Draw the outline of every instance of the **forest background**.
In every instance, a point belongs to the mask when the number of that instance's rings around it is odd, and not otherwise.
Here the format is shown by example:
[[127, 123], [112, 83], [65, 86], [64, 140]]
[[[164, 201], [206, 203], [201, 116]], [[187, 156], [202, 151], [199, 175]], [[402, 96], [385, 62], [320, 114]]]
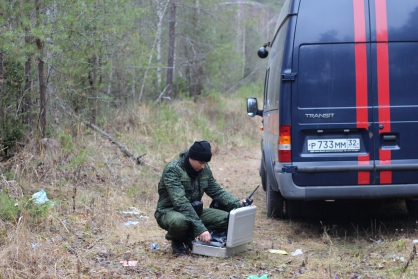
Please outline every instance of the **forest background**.
[[212, 93], [229, 94], [242, 85], [260, 81], [264, 72], [265, 61], [258, 59], [256, 52], [272, 33], [282, 2], [270, 0], [250, 1], [156, 0], [149, 1], [131, 0], [104, 1], [99, 0], [57, 1], [52, 0], [16, 1], [2, 0], [0, 4], [0, 135], [3, 154], [7, 156], [13, 153], [17, 144], [23, 145], [25, 139], [50, 137], [55, 131], [58, 123], [74, 130], [74, 122], [61, 123], [64, 113], [72, 113], [84, 120], [99, 126], [110, 111], [147, 103], [191, 98], [195, 101]]

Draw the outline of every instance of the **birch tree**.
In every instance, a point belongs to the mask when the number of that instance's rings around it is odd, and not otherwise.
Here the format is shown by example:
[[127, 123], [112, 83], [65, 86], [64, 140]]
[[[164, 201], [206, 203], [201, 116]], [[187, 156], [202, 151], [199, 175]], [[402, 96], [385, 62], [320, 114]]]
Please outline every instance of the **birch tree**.
[[164, 2], [157, 1], [156, 6], [157, 4], [157, 17], [158, 19], [157, 24], [157, 28], [153, 44], [150, 52], [148, 64], [144, 74], [139, 97], [139, 101], [141, 100], [145, 86], [145, 81], [147, 77], [148, 72], [151, 67], [152, 63], [152, 59], [154, 55], [154, 52], [156, 52], [157, 74], [157, 88], [161, 88], [161, 81], [162, 83], [161, 74], [161, 68], [159, 65], [161, 61], [161, 44], [162, 28], [163, 18], [167, 8], [168, 4], [171, 3], [167, 0]]
[[169, 33], [169, 38], [168, 53], [167, 76], [166, 84], [167, 96], [169, 100], [172, 100], [173, 96], [173, 80], [175, 64], [174, 65], [175, 45], [175, 40], [176, 36], [175, 32], [176, 26], [176, 0], [170, 0], [170, 10]]

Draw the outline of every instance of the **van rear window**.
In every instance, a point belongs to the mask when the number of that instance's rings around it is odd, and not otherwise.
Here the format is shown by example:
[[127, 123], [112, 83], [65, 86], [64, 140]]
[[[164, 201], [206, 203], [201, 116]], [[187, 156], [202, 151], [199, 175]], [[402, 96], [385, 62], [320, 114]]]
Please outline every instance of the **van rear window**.
[[353, 107], [356, 103], [356, 92], [354, 44], [325, 44], [323, 45], [301, 45], [299, 53], [299, 62], [297, 84], [297, 100], [299, 108], [313, 108], [336, 107]]
[[390, 95], [391, 97], [390, 104], [394, 106], [398, 106], [402, 107], [407, 106], [418, 106], [418, 96], [417, 92], [418, 88], [418, 42], [394, 42], [389, 44], [389, 52], [390, 78], [389, 82], [390, 86]]

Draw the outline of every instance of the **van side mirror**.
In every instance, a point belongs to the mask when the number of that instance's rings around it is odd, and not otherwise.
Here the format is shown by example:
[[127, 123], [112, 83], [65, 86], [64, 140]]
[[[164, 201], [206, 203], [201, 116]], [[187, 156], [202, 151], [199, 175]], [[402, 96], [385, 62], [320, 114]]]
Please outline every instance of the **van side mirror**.
[[269, 53], [267, 49], [265, 48], [267, 47], [262, 46], [264, 47], [259, 48], [258, 52], [257, 53], [260, 59], [261, 58], [263, 59], [267, 57]]
[[249, 117], [253, 117], [256, 115], [263, 116], [263, 111], [258, 109], [258, 106], [257, 99], [252, 97], [251, 98], [247, 98], [247, 113]]

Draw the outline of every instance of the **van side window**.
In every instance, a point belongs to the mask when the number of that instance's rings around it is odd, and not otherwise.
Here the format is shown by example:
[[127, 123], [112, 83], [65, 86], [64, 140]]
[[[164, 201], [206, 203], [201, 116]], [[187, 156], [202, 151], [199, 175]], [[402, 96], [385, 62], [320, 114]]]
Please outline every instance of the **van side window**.
[[287, 31], [288, 27], [289, 19], [285, 19], [284, 23], [282, 24], [280, 28], [275, 35], [274, 39], [271, 44], [271, 49], [270, 56], [273, 57], [283, 50], [285, 43]]
[[281, 84], [282, 69], [283, 59], [283, 55], [286, 38], [289, 20], [287, 18], [278, 31], [272, 44], [271, 51], [270, 66], [268, 84], [269, 85], [264, 88], [268, 88], [267, 93], [265, 100], [265, 111], [276, 110], [279, 108], [279, 100]]
[[263, 108], [267, 107], [266, 106], [266, 102], [268, 89], [268, 85], [269, 75], [270, 69], [267, 69], [265, 77], [264, 88], [264, 94], [263, 98], [264, 98]]

